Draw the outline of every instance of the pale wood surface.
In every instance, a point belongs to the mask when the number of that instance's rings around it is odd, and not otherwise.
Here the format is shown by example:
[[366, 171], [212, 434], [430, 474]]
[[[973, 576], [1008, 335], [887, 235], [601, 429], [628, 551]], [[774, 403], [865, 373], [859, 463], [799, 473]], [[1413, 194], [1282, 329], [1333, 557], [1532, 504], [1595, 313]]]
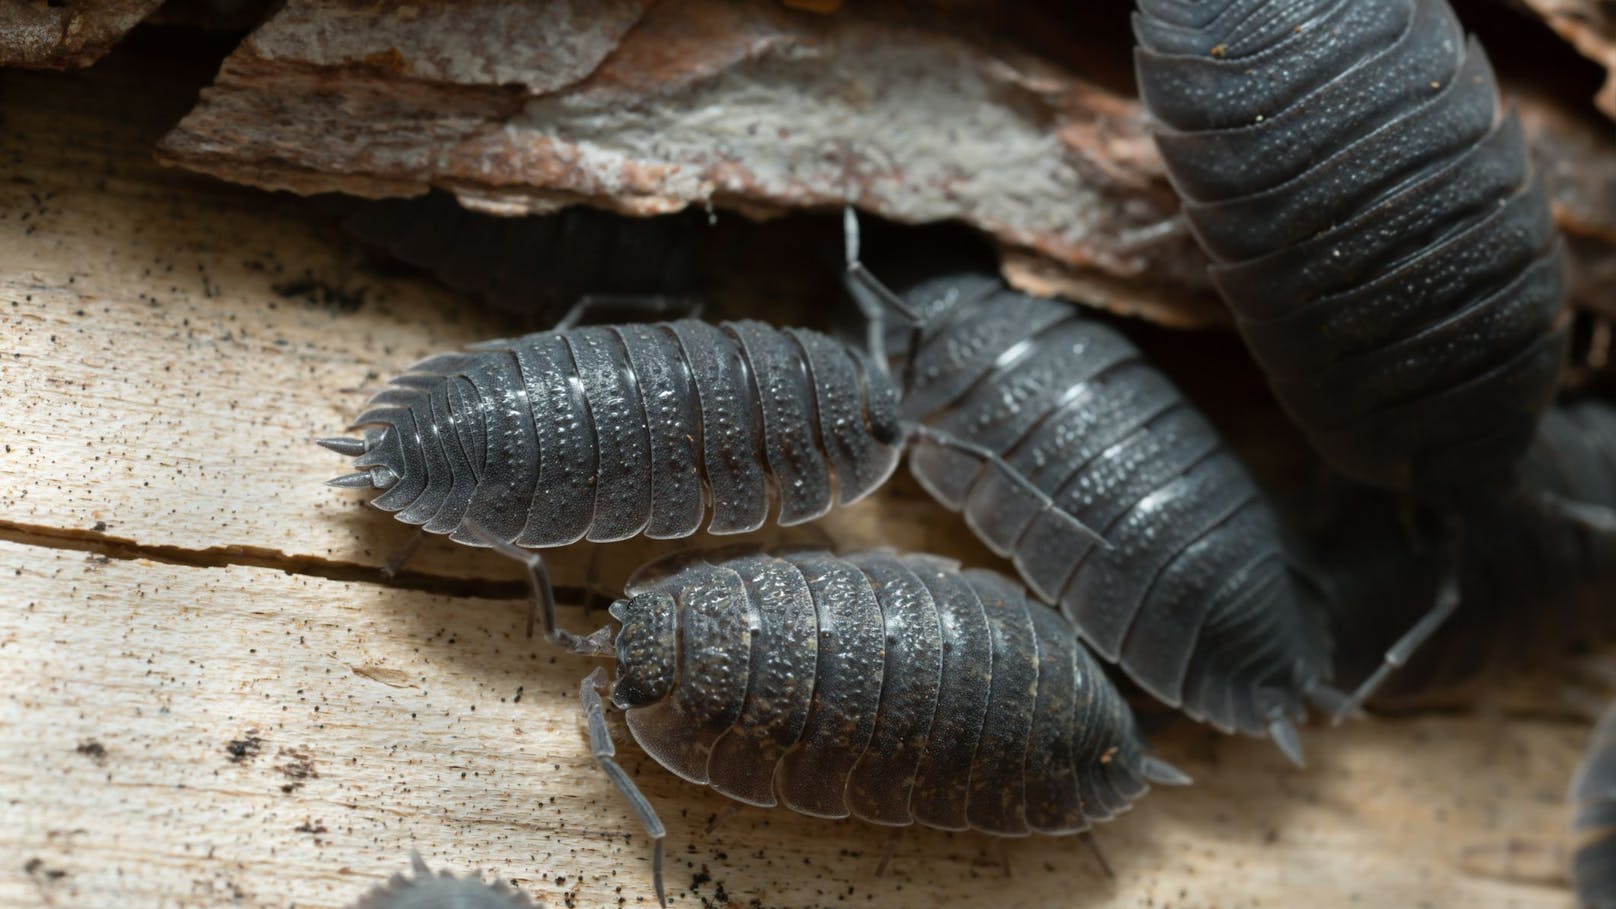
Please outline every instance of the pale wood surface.
[[[341, 906], [405, 862], [412, 847], [436, 865], [508, 876], [553, 906], [651, 905], [645, 837], [590, 763], [576, 720], [576, 685], [589, 664], [523, 639], [511, 565], [439, 544], [429, 547], [401, 584], [385, 585], [377, 567], [409, 534], [400, 525], [319, 484], [342, 464], [308, 442], [339, 429], [377, 382], [422, 354], [498, 330], [442, 294], [360, 270], [339, 237], [280, 199], [165, 173], [145, 163], [144, 150], [173, 110], [102, 79], [6, 75], [0, 144], [0, 442], [0, 906]], [[1306, 730], [1311, 767], [1290, 769], [1268, 743], [1220, 738], [1182, 724], [1156, 737], [1164, 754], [1197, 778], [1194, 788], [1156, 792], [1097, 836], [1118, 877], [1108, 882], [1075, 841], [1030, 839], [1007, 845], [1013, 876], [1004, 878], [997, 843], [976, 835], [911, 832], [898, 841], [891, 875], [874, 876], [888, 831], [749, 808], [704, 828], [729, 802], [676, 780], [621, 737], [626, 765], [668, 821], [674, 905], [1157, 907], [1511, 906], [1564, 908], [1564, 789], [1587, 728], [1540, 712], [1535, 716], [1429, 716]], [[956, 519], [899, 488], [825, 529], [841, 543], [937, 548], [989, 565]], [[306, 303], [274, 288], [302, 275], [367, 297], [355, 310]], [[611, 551], [600, 574], [608, 582], [640, 553]], [[588, 552], [562, 557], [564, 581], [579, 582]], [[571, 609], [565, 621], [581, 630], [598, 620]]]

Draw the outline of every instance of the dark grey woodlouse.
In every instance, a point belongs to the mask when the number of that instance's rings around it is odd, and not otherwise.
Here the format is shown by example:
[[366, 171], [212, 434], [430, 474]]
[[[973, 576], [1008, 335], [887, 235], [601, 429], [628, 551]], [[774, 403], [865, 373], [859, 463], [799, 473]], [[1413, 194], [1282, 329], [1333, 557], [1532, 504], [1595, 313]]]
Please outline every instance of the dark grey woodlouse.
[[[1297, 580], [1271, 508], [1247, 471], [1197, 409], [1119, 333], [1066, 304], [1013, 291], [990, 270], [948, 272], [900, 260], [894, 264], [895, 292], [867, 277], [855, 279], [854, 293], [870, 292], [861, 306], [902, 310], [908, 325], [889, 319], [886, 341], [892, 373], [903, 377], [902, 418], [969, 442], [979, 450], [937, 447], [921, 437], [910, 452], [910, 470], [941, 504], [963, 513], [971, 529], [998, 554], [1008, 557], [1038, 597], [1060, 606], [1087, 642], [1157, 698], [1225, 731], [1269, 736], [1295, 761], [1302, 759], [1293, 720], [1305, 714], [1307, 701], [1334, 708], [1340, 696], [1329, 687], [1330, 665], [1321, 615], [1303, 612], [1296, 591]], [[987, 470], [984, 455], [999, 458], [1009, 470]]]
[[[621, 625], [612, 641], [610, 625], [582, 638], [557, 628], [552, 604], [540, 602], [546, 636], [580, 652], [617, 659], [611, 698], [640, 747], [672, 773], [747, 804], [828, 818], [855, 816], [875, 824], [976, 830], [999, 836], [1076, 834], [1125, 810], [1154, 783], [1180, 785], [1190, 781], [1177, 769], [1148, 753], [1129, 707], [1065, 622], [1006, 576], [931, 556], [870, 552], [841, 556], [818, 550], [759, 551], [735, 549], [655, 561], [635, 575], [609, 612]], [[663, 827], [649, 804], [615, 761], [599, 692], [606, 687], [605, 670], [597, 667], [580, 688], [593, 751], [607, 776], [623, 791], [655, 841], [653, 868], [660, 901]], [[534, 566], [537, 555], [500, 542], [499, 550]]]
[[1563, 249], [1513, 111], [1502, 114], [1491, 64], [1441, 0], [1138, 0], [1136, 61], [1141, 97], [1157, 124], [1156, 139], [1195, 235], [1214, 262], [1210, 273], [1284, 406], [1331, 465], [1360, 481], [1388, 488], [1432, 494], [1506, 473], [1529, 446], [1538, 418], [1555, 393], [1567, 350]]
[[1589, 909], [1616, 909], [1616, 703], [1599, 718], [1590, 738], [1587, 752], [1572, 781], [1570, 799], [1575, 811], [1572, 827], [1577, 846], [1572, 861], [1571, 875], [1580, 905]]
[[[1616, 636], [1616, 616], [1609, 607], [1616, 587], [1616, 406], [1589, 399], [1548, 410], [1519, 470], [1520, 483], [1511, 488], [1478, 487], [1456, 501], [1457, 519], [1433, 528], [1411, 527], [1402, 501], [1368, 495], [1361, 489], [1340, 489], [1319, 511], [1328, 526], [1315, 535], [1316, 560], [1325, 576], [1339, 676], [1360, 678], [1378, 669], [1387, 682], [1376, 692], [1379, 705], [1394, 707], [1459, 697], [1505, 668], [1559, 662], [1574, 646]], [[1443, 625], [1395, 675], [1381, 656], [1396, 631], [1421, 614], [1450, 612], [1462, 606], [1466, 620]], [[1394, 664], [1409, 656], [1394, 652]]]
[[366, 429], [363, 439], [327, 439], [320, 444], [354, 458], [360, 471], [332, 481], [334, 485], [382, 490], [371, 502], [400, 520], [469, 545], [483, 545], [484, 535], [525, 548], [557, 547], [582, 540], [615, 541], [642, 535], [656, 539], [686, 538], [705, 526], [715, 535], [756, 531], [774, 514], [782, 526], [806, 522], [869, 494], [892, 474], [903, 441], [893, 383], [853, 348], [819, 333], [746, 321], [712, 324], [688, 319], [668, 322], [559, 328], [427, 359], [392, 381], [353, 423]]

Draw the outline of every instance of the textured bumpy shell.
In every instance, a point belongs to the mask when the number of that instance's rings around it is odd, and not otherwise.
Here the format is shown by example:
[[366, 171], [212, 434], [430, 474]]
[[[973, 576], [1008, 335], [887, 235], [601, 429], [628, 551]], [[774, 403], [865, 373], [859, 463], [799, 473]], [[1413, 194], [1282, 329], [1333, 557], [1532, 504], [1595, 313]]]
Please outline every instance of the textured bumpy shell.
[[[1616, 587], [1616, 537], [1583, 527], [1542, 506], [1544, 493], [1565, 501], [1616, 509], [1616, 407], [1595, 400], [1551, 408], [1519, 469], [1521, 483], [1511, 490], [1477, 489], [1461, 501], [1463, 533], [1459, 558], [1462, 610], [1381, 688], [1377, 701], [1386, 707], [1462, 690], [1508, 667], [1559, 660], [1573, 646], [1616, 635], [1616, 614], [1609, 606]], [[1344, 490], [1331, 516], [1329, 534], [1318, 541], [1319, 559], [1327, 568], [1340, 676], [1359, 679], [1380, 662], [1382, 649], [1432, 605], [1453, 561], [1437, 540], [1422, 542], [1408, 526], [1402, 501], [1367, 499], [1359, 489]]]
[[[1328, 659], [1319, 628], [1300, 612], [1290, 566], [1273, 513], [1247, 472], [1200, 413], [1117, 332], [1061, 303], [1014, 292], [988, 273], [963, 273], [920, 280], [903, 291], [909, 305], [923, 314], [927, 331], [911, 364], [898, 331], [891, 334], [895, 373], [910, 381], [902, 406], [905, 419], [926, 423], [998, 453], [1055, 503], [1049, 510], [976, 456], [916, 441], [909, 460], [913, 474], [940, 502], [963, 513], [969, 525], [995, 552], [1008, 557], [1040, 598], [1058, 604], [1093, 648], [1158, 698], [1218, 727], [1263, 736], [1273, 715], [1300, 715], [1307, 691], [1328, 681]], [[1104, 536], [1111, 547], [1102, 549], [1072, 526], [1071, 517]]]
[[1154, 782], [1183, 782], [1176, 771], [1145, 753], [1132, 713], [1066, 624], [1007, 577], [933, 557], [873, 552], [840, 557], [820, 551], [732, 551], [682, 557], [641, 572], [611, 612], [621, 623], [614, 703], [627, 711], [628, 726], [645, 751], [673, 773], [743, 802], [832, 818], [855, 816], [879, 824], [978, 830], [1001, 836], [1075, 833], [1124, 810]]
[[1428, 491], [1502, 473], [1521, 456], [1556, 389], [1569, 338], [1561, 313], [1565, 279], [1562, 248], [1513, 111], [1501, 116], [1493, 73], [1481, 48], [1466, 39], [1446, 0], [1140, 0], [1135, 22], [1138, 78], [1143, 101], [1157, 122], [1156, 138], [1195, 235], [1214, 262], [1211, 274], [1279, 398], [1327, 461], [1358, 480], [1382, 487]]
[[354, 423], [367, 428], [363, 452], [354, 461], [382, 491], [372, 502], [406, 522], [478, 546], [471, 521], [499, 539], [534, 548], [634, 537], [679, 538], [696, 533], [709, 513], [711, 533], [742, 533], [763, 526], [777, 501], [780, 524], [802, 523], [865, 496], [891, 475], [899, 453], [896, 393], [890, 381], [850, 347], [817, 333], [747, 321], [716, 324], [683, 320], [543, 332], [428, 359], [393, 381]]
[[1573, 832], [1579, 844], [1572, 861], [1572, 877], [1580, 905], [1594, 909], [1616, 909], [1616, 703], [1599, 720], [1590, 739], [1588, 751], [1572, 782], [1570, 797], [1575, 810]]

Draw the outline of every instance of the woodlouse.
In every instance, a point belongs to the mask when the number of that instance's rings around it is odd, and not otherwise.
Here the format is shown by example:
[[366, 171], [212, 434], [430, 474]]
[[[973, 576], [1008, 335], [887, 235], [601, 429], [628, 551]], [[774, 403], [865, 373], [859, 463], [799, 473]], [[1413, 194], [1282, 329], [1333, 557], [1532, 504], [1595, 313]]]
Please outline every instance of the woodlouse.
[[1136, 68], [1142, 99], [1157, 124], [1156, 140], [1196, 238], [1214, 262], [1210, 272], [1281, 402], [1332, 466], [1365, 483], [1408, 491], [1437, 492], [1506, 473], [1530, 444], [1537, 421], [1556, 390], [1567, 347], [1563, 250], [1513, 111], [1502, 115], [1493, 73], [1481, 46], [1467, 38], [1446, 0], [1138, 0]]
[[582, 540], [615, 541], [643, 535], [656, 539], [684, 538], [706, 525], [715, 534], [747, 533], [764, 525], [776, 501], [780, 525], [803, 523], [865, 496], [891, 475], [902, 437], [892, 383], [853, 349], [820, 333], [743, 321], [714, 325], [687, 318], [669, 322], [560, 328], [426, 359], [378, 393], [353, 425], [369, 427], [363, 439], [327, 439], [320, 444], [354, 458], [359, 472], [332, 481], [335, 485], [383, 490], [371, 503], [403, 521], [472, 545], [482, 545], [480, 533], [527, 548], [557, 547]]
[[[910, 453], [910, 470], [941, 504], [962, 512], [971, 528], [996, 553], [1009, 558], [1038, 597], [1060, 606], [1087, 642], [1157, 698], [1226, 731], [1269, 736], [1296, 762], [1301, 758], [1293, 719], [1305, 714], [1307, 701], [1336, 707], [1322, 616], [1302, 610], [1296, 591], [1298, 579], [1271, 508], [1247, 471], [1197, 409], [1121, 334], [1064, 303], [1013, 291], [991, 270], [944, 271], [898, 257], [896, 291], [882, 286], [861, 266], [850, 248], [854, 291], [877, 320], [893, 309], [906, 314], [885, 335], [893, 374], [903, 376], [902, 418], [977, 446], [941, 448], [919, 438]], [[988, 456], [1008, 469], [986, 470]]]
[[576, 327], [570, 319], [555, 329], [433, 357], [415, 365], [374, 397], [352, 426], [368, 427], [363, 438], [324, 439], [319, 444], [353, 458], [360, 471], [329, 481], [335, 486], [382, 490], [371, 502], [403, 521], [472, 546], [487, 537], [529, 549], [644, 536], [656, 539], [688, 538], [705, 524], [714, 535], [750, 532], [764, 525], [773, 512], [781, 526], [802, 523], [865, 497], [891, 475], [904, 444], [918, 437], [938, 446], [977, 447], [922, 425], [901, 423], [892, 378], [859, 351], [822, 333], [746, 320], [712, 325], [698, 320]]
[[[679, 555], [641, 568], [609, 611], [621, 625], [612, 642], [610, 625], [584, 638], [557, 628], [552, 602], [539, 601], [545, 635], [577, 652], [616, 658], [617, 672], [610, 696], [640, 746], [670, 772], [747, 804], [830, 818], [854, 816], [876, 824], [976, 830], [999, 836], [1076, 834], [1125, 810], [1153, 784], [1187, 784], [1184, 773], [1148, 753], [1129, 707], [1065, 622], [1006, 576], [931, 556], [876, 551], [840, 556], [819, 550], [735, 550]], [[663, 828], [648, 802], [616, 762], [599, 692], [606, 687], [606, 670], [597, 667], [580, 686], [592, 750], [603, 770], [627, 798], [655, 841], [653, 871], [660, 901]], [[536, 554], [493, 540], [499, 550], [536, 568]]]
[[1599, 718], [1590, 738], [1587, 752], [1572, 780], [1570, 798], [1575, 811], [1572, 828], [1577, 843], [1572, 862], [1571, 875], [1580, 905], [1592, 909], [1613, 909], [1616, 905], [1616, 703]]

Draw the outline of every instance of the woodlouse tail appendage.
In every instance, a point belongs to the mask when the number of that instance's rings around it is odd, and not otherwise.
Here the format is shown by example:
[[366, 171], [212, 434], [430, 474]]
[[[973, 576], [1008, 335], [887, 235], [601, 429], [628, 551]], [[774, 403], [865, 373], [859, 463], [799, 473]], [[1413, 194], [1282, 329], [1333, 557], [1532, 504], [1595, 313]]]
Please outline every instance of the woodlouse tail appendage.
[[1616, 905], [1616, 704], [1612, 704], [1598, 721], [1590, 738], [1587, 752], [1572, 780], [1569, 796], [1575, 813], [1572, 826], [1576, 849], [1572, 861], [1571, 875], [1580, 905], [1592, 909], [1613, 909]]
[[[476, 875], [457, 876], [447, 871], [433, 872], [418, 853], [411, 853], [411, 873], [395, 873], [388, 881], [371, 889], [352, 905], [351, 909], [535, 909], [535, 904], [526, 893], [502, 881], [486, 882]], [[536, 909], [544, 909], [544, 904], [538, 903]]]

